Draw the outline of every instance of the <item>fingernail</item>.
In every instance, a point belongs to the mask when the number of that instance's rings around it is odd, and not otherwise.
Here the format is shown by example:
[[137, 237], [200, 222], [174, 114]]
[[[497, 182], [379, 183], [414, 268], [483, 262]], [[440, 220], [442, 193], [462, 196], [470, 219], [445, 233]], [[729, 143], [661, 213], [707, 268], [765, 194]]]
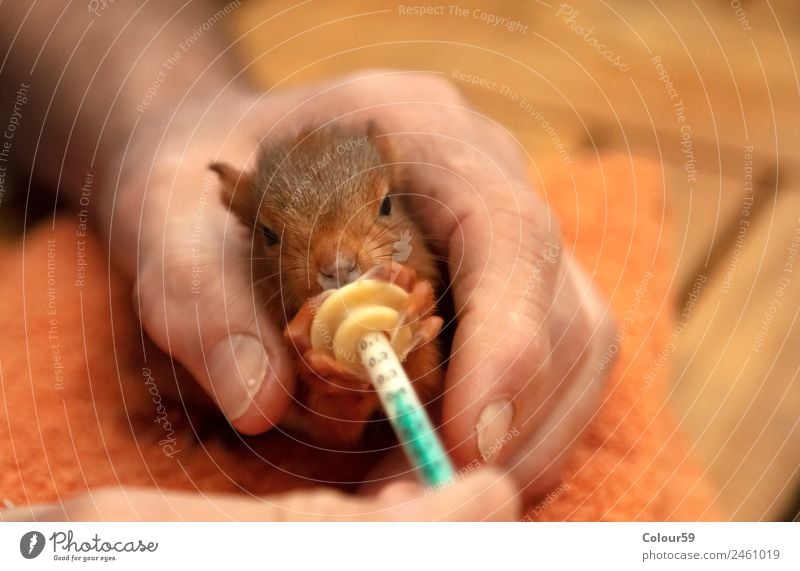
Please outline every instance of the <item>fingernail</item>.
[[261, 343], [255, 336], [236, 334], [222, 340], [210, 352], [208, 361], [210, 381], [214, 397], [227, 418], [233, 422], [245, 414], [262, 385], [267, 369], [267, 356]]
[[480, 415], [476, 428], [478, 448], [482, 458], [486, 463], [496, 456], [507, 440], [513, 418], [513, 405], [508, 399], [498, 399], [485, 406]]

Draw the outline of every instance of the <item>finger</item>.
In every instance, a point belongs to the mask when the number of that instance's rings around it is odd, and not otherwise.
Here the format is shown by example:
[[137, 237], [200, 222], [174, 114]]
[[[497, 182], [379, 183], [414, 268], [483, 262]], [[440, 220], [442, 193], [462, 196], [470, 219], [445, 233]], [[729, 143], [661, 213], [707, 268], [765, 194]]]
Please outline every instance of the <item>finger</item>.
[[[470, 246], [460, 239], [453, 240], [451, 257], [464, 260], [458, 272], [453, 272], [453, 290], [458, 322], [448, 371], [443, 409], [443, 426], [447, 441], [455, 448], [454, 455], [464, 463], [478, 457], [499, 460], [502, 447], [516, 448], [522, 446], [536, 427], [530, 413], [542, 411], [541, 405], [558, 379], [553, 378], [551, 369], [552, 341], [548, 320], [553, 309], [560, 252], [557, 239], [548, 237], [533, 216], [518, 215], [511, 212], [490, 213], [484, 231], [489, 230], [487, 244]], [[466, 221], [464, 235], [478, 235], [478, 221]]]
[[[479, 146], [467, 141], [446, 150], [449, 156], [440, 158], [429, 141], [424, 151], [430, 166], [414, 168], [412, 177], [417, 187], [448, 208], [428, 207], [430, 225], [446, 229], [452, 289], [458, 323], [448, 368], [443, 408], [443, 429], [445, 438], [456, 460], [465, 464], [477, 457], [498, 456], [499, 448], [507, 446], [511, 450], [524, 445], [537, 426], [530, 411], [543, 411], [542, 401], [560, 379], [553, 379], [551, 370], [552, 344], [550, 323], [557, 291], [564, 286], [561, 243], [557, 225], [526, 181], [506, 179], [504, 164]], [[458, 163], [460, 170], [443, 176], [440, 167]]]
[[290, 347], [293, 347], [300, 356], [310, 349], [311, 334], [311, 330], [316, 309], [322, 303], [316, 299], [315, 301], [303, 304], [297, 314], [288, 323], [284, 331], [284, 335]]
[[130, 521], [383, 521], [510, 521], [520, 518], [519, 494], [509, 479], [491, 470], [479, 470], [441, 491], [425, 493], [418, 485], [405, 482], [391, 484], [375, 496], [352, 496], [333, 490], [308, 490], [264, 498], [243, 498], [228, 496], [132, 489], [112, 489], [93, 492], [64, 503], [64, 509], [48, 512], [53, 518], [74, 521], [95, 521], [99, 520]]
[[520, 493], [510, 478], [490, 469], [481, 469], [469, 474], [447, 487], [435, 491], [428, 489], [420, 497], [410, 483], [399, 482], [396, 486], [390, 485], [375, 498], [377, 513], [386, 512], [388, 517], [380, 516], [379, 519], [388, 519], [396, 521], [514, 521], [520, 519], [522, 506]]
[[[514, 473], [524, 475], [524, 496], [538, 497], [555, 487], [562, 480], [563, 468], [569, 457], [569, 451], [597, 413], [604, 389], [603, 378], [613, 359], [608, 350], [616, 331], [616, 326], [605, 305], [592, 289], [587, 277], [576, 264], [569, 264], [570, 279], [581, 301], [580, 309], [585, 315], [585, 321], [592, 328], [588, 336], [592, 340], [587, 350], [576, 363], [554, 361], [553, 373], [556, 378], [566, 378], [567, 382], [559, 383], [554, 391], [555, 397], [546, 401], [547, 411], [528, 440], [526, 446], [519, 448], [506, 463]], [[560, 344], [576, 346], [586, 338], [586, 333], [575, 334], [569, 326], [561, 328], [566, 331], [560, 343], [555, 344], [554, 351], [560, 350]], [[568, 310], [569, 301], [561, 305]]]
[[154, 230], [152, 220], [142, 232], [139, 269], [133, 295], [144, 328], [159, 347], [170, 354], [184, 366], [214, 400], [236, 429], [246, 434], [258, 434], [278, 423], [289, 405], [293, 391], [294, 373], [277, 320], [263, 309], [267, 292], [253, 286], [251, 267], [251, 234], [229, 215], [216, 198], [217, 187], [204, 180], [198, 171], [181, 172], [183, 184], [194, 184], [208, 192], [202, 225], [191, 217], [198, 204], [180, 195], [163, 215], [166, 221], [161, 231]]
[[[516, 453], [529, 451], [542, 425], [556, 404], [576, 394], [571, 391], [578, 370], [594, 345], [591, 333], [593, 328], [581, 306], [584, 302], [571, 282], [557, 223], [528, 182], [520, 155], [510, 138], [491, 125], [463, 120], [468, 113], [462, 113], [462, 120], [441, 122], [438, 133], [407, 135], [405, 144], [410, 162], [409, 179], [419, 195], [415, 203], [428, 233], [444, 232], [458, 325], [449, 363], [443, 407], [443, 433], [455, 459], [463, 465], [477, 458], [505, 463]], [[530, 482], [542, 468], [528, 461], [515, 464], [514, 475], [522, 482]], [[558, 448], [558, 435], [566, 436], [570, 431], [555, 431], [548, 452]], [[467, 124], [460, 132], [449, 126]], [[553, 456], [542, 455], [547, 464]]]

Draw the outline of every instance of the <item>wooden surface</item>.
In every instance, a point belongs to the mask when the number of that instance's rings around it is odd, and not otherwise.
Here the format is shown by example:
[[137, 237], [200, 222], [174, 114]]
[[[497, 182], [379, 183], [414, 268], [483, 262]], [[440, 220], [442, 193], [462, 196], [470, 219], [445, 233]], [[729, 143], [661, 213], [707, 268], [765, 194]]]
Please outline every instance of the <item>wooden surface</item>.
[[[792, 1], [746, 2], [739, 13], [727, 2], [463, 2], [458, 6], [471, 12], [454, 14], [445, 3], [442, 15], [413, 16], [401, 14], [402, 4], [379, 1], [297, 2], [253, 0], [235, 11], [228, 23], [252, 77], [266, 85], [290, 85], [371, 66], [423, 70], [453, 78], [480, 111], [508, 126], [538, 161], [612, 150], [652, 157], [662, 165], [665, 192], [674, 216], [675, 286], [678, 292], [676, 346], [664, 348], [674, 378], [673, 405], [720, 489], [721, 499], [736, 519], [773, 519], [786, 515], [800, 484], [800, 353], [798, 349], [800, 277], [788, 250], [800, 230], [800, 129], [800, 90], [796, 62], [800, 21]], [[516, 31], [488, 24], [480, 12], [516, 22]], [[459, 72], [510, 88], [472, 86]], [[745, 162], [752, 161], [752, 187], [746, 187]], [[662, 74], [667, 73], [675, 91], [670, 92]]]

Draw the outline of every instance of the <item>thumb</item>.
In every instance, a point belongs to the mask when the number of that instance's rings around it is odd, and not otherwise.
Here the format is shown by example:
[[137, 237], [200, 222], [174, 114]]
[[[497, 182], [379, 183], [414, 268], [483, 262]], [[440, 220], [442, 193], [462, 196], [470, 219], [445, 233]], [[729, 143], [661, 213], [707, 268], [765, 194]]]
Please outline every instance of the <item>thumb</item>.
[[33, 506], [0, 512], [0, 521], [40, 520], [55, 521], [221, 521], [502, 521], [519, 520], [521, 506], [518, 492], [508, 477], [490, 469], [480, 469], [440, 491], [426, 493], [417, 486], [406, 482], [391, 483], [377, 496], [351, 496], [332, 489], [304, 490], [277, 496], [254, 498], [152, 490], [115, 488], [93, 491], [56, 505]]
[[207, 244], [186, 244], [185, 233], [166, 234], [160, 251], [143, 248], [132, 300], [145, 330], [158, 346], [182, 364], [212, 398], [235, 428], [242, 433], [259, 434], [279, 423], [291, 402], [293, 393], [294, 371], [277, 321], [264, 311], [260, 293], [254, 290], [250, 276], [249, 245], [243, 233], [229, 227], [227, 231], [212, 237]]
[[371, 496], [349, 496], [333, 490], [301, 491], [270, 499], [271, 505], [269, 519], [289, 520], [370, 521], [503, 521], [519, 520], [521, 512], [520, 493], [509, 478], [492, 469], [479, 469], [441, 490], [423, 489], [417, 484], [406, 481], [398, 481], [387, 484], [378, 494]]
[[490, 468], [481, 468], [458, 480], [450, 486], [439, 490], [426, 489], [420, 496], [417, 491], [419, 487], [409, 482], [397, 482], [386, 487], [373, 501], [373, 506], [380, 519], [388, 519], [398, 521], [514, 521], [520, 520], [522, 507], [521, 494], [510, 477]]

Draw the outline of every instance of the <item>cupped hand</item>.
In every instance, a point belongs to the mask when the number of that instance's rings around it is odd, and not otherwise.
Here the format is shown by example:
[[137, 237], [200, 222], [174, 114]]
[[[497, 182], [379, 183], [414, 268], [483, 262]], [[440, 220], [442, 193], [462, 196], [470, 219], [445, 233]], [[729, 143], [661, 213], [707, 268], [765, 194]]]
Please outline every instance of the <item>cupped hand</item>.
[[278, 89], [264, 95], [231, 89], [154, 112], [146, 111], [129, 141], [122, 141], [108, 168], [116, 189], [106, 207], [112, 256], [135, 277], [134, 304], [149, 335], [192, 373], [238, 430], [253, 435], [278, 424], [293, 399], [294, 372], [277, 324], [260, 311], [251, 287], [251, 233], [227, 213], [220, 200], [218, 183], [206, 165], [215, 160], [252, 167], [257, 144], [309, 125], [319, 126], [333, 120], [365, 125], [374, 120], [397, 151], [416, 195], [410, 198], [419, 223], [437, 254], [448, 261], [457, 325], [442, 404], [442, 435], [456, 462], [462, 466], [485, 460], [511, 472], [529, 497], [540, 494], [556, 484], [570, 449], [596, 409], [603, 378], [595, 366], [613, 337], [613, 324], [604, 305], [563, 245], [555, 219], [530, 185], [527, 161], [516, 141], [501, 127], [472, 110], [453, 86], [437, 76], [377, 69], [300, 88]]

